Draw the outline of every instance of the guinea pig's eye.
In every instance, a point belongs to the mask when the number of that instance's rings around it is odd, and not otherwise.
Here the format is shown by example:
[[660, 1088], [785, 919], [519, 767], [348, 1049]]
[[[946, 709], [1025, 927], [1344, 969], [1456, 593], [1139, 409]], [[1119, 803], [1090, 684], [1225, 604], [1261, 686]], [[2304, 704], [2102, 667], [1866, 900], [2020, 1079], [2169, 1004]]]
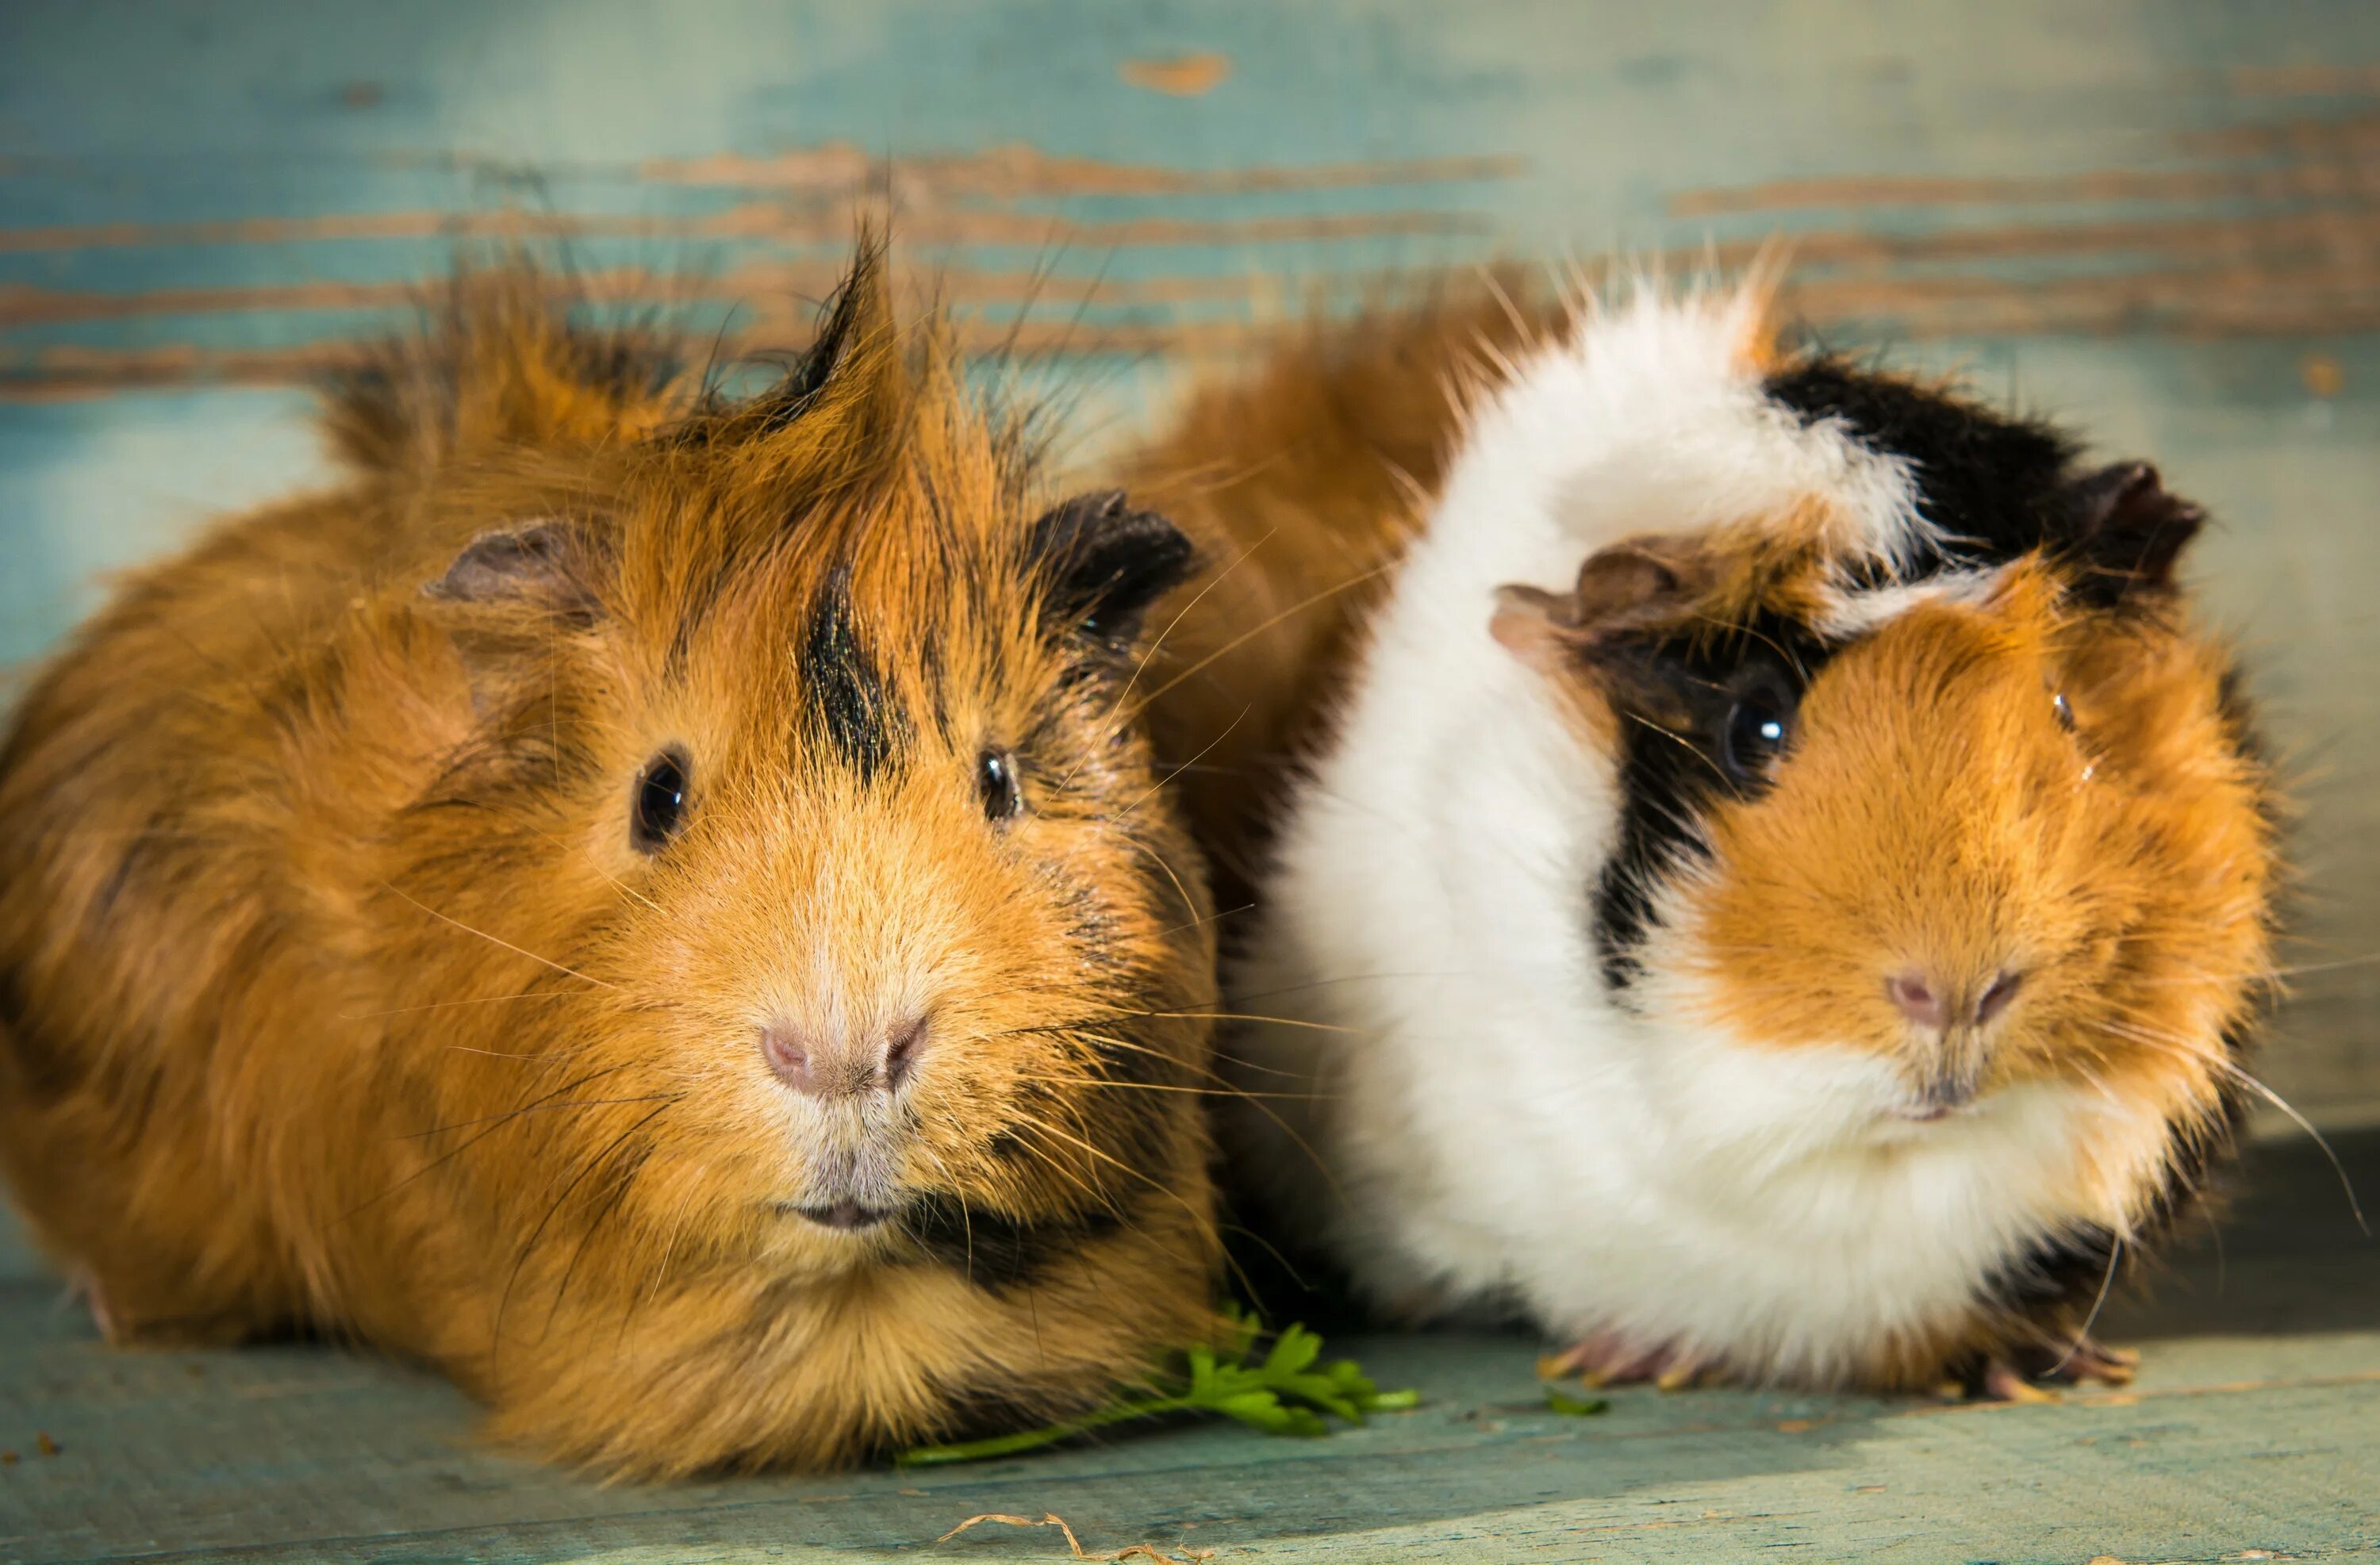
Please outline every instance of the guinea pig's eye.
[[995, 822], [1003, 822], [1021, 813], [1023, 803], [1016, 779], [1014, 756], [1005, 750], [988, 749], [979, 757], [978, 770], [978, 789], [986, 818]]
[[632, 803], [630, 839], [635, 849], [648, 855], [659, 852], [682, 828], [687, 799], [687, 759], [682, 750], [673, 748], [661, 751], [649, 760], [637, 778]]
[[1723, 736], [1723, 761], [1727, 770], [1740, 780], [1748, 781], [1767, 776], [1790, 737], [1791, 718], [1791, 700], [1784, 692], [1765, 683], [1752, 685], [1741, 692], [1728, 715]]
[[2070, 703], [2062, 692], [2053, 694], [2052, 702], [2054, 713], [2061, 728], [2070, 734], [2075, 732], [2077, 725], [2075, 717]]

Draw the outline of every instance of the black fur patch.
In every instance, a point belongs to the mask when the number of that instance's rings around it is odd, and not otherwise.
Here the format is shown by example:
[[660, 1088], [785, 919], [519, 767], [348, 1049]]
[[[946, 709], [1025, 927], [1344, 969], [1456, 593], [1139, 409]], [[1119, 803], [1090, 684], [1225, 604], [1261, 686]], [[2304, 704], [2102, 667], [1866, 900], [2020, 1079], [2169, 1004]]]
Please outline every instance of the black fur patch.
[[1641, 973], [1637, 956], [1655, 918], [1654, 904], [1660, 882], [1678, 867], [1707, 853], [1695, 823], [1716, 799], [1754, 797], [1767, 787], [1763, 779], [1735, 773], [1726, 763], [1726, 731], [1746, 678], [1771, 679], [1797, 699], [1834, 650], [1806, 627], [1782, 616], [1763, 613], [1752, 625], [1722, 637], [1621, 640], [1592, 654], [1622, 716], [1619, 840], [1592, 892], [1596, 938], [1606, 984], [1615, 991], [1627, 989]]
[[957, 1197], [937, 1194], [917, 1202], [902, 1216], [902, 1227], [933, 1262], [964, 1271], [973, 1285], [998, 1295], [1031, 1286], [1053, 1265], [1077, 1253], [1085, 1244], [1120, 1231], [1123, 1219], [1104, 1209], [1040, 1223], [1029, 1223], [968, 1206]]
[[910, 737], [906, 719], [860, 637], [854, 617], [848, 566], [839, 566], [830, 573], [814, 603], [801, 649], [800, 667], [808, 710], [825, 741], [865, 783], [896, 764]]
[[1961, 565], [1998, 564], [2061, 541], [2071, 519], [2063, 493], [2075, 451], [2070, 440], [2047, 424], [2006, 417], [1891, 377], [1862, 372], [1836, 359], [1820, 358], [1771, 377], [1764, 383], [1767, 394], [1811, 424], [1832, 418], [1872, 450], [1912, 461], [1924, 516], [1942, 536], [1921, 544], [1902, 573], [1912, 579]]
[[1047, 579], [1047, 613], [1050, 621], [1112, 646], [1127, 645], [1137, 635], [1144, 613], [1156, 600], [1186, 578], [1194, 564], [1193, 544], [1171, 521], [1151, 512], [1129, 510], [1123, 491], [1106, 491], [1076, 497], [1050, 511], [1036, 522], [1028, 546], [1029, 560]]
[[81, 1081], [83, 1071], [69, 1053], [50, 1048], [36, 1031], [23, 996], [18, 974], [13, 968], [0, 965], [0, 1049], [7, 1053], [17, 1086], [36, 1102], [56, 1100]]
[[[1981, 1285], [1982, 1299], [2010, 1317], [2038, 1321], [2051, 1336], [2081, 1328], [2080, 1316], [2110, 1282], [2117, 1235], [2095, 1224], [2037, 1239], [2026, 1251], [1994, 1272]], [[2160, 1244], [2180, 1220], [2205, 1200], [2220, 1163], [2228, 1159], [2248, 1114], [2247, 1090], [2235, 1080], [2226, 1076], [2218, 1089], [2216, 1123], [2204, 1129], [2177, 1124], [2170, 1128], [2165, 1175], [2126, 1250], [2135, 1264], [2142, 1250]], [[2225, 1056], [2237, 1063], [2249, 1052], [2248, 1033], [2236, 1028], [2224, 1034]]]
[[934, 1431], [934, 1443], [965, 1443], [1001, 1436], [1048, 1424], [1081, 1409], [1078, 1405], [1055, 1398], [1049, 1389], [1022, 1383], [985, 1385], [972, 1379], [955, 1385], [937, 1381], [933, 1400], [941, 1411], [941, 1422]]

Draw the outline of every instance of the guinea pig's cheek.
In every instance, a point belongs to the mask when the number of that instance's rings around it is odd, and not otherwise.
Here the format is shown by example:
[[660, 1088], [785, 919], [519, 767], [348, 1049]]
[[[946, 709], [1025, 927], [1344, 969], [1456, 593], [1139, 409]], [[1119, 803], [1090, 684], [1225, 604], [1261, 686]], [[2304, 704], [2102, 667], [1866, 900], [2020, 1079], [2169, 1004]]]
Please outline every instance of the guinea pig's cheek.
[[1682, 1152], [1724, 1159], [1787, 1159], [1865, 1143], [1904, 1093], [1889, 1062], [1858, 1048], [1817, 1045], [1783, 1051], [1746, 1045], [1730, 1035], [1680, 1015], [1654, 1019], [1647, 1060]]

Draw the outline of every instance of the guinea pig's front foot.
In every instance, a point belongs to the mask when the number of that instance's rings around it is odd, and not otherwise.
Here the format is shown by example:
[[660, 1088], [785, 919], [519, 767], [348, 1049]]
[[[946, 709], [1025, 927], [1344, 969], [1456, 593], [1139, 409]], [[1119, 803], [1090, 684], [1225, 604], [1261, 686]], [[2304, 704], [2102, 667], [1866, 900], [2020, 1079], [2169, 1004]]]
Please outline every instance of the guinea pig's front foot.
[[2140, 1358], [2135, 1351], [2111, 1347], [2083, 1334], [2065, 1347], [2037, 1346], [2007, 1349], [1985, 1358], [1962, 1377], [1960, 1389], [1969, 1400], [2005, 1402], [2054, 1401], [2054, 1393], [2046, 1387], [2093, 1384], [2118, 1387], [2132, 1382]]
[[1540, 1358], [1537, 1368], [1541, 1378], [1560, 1379], [1576, 1376], [1587, 1386], [1597, 1388], [1651, 1382], [1664, 1390], [1682, 1390], [1718, 1377], [1720, 1367], [1681, 1343], [1645, 1344], [1607, 1329], [1592, 1332], [1567, 1350]]

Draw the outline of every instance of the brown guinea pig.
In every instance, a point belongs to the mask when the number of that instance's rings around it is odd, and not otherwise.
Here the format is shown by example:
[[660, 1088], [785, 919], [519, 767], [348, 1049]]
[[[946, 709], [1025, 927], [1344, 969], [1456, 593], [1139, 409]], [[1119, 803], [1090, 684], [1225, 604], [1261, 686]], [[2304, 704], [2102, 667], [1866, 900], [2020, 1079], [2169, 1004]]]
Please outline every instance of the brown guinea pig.
[[230, 519], [129, 582], [30, 688], [0, 758], [0, 1157], [37, 1238], [85, 1287], [112, 1341], [210, 1342], [310, 1329], [429, 1359], [492, 1404], [495, 1435], [613, 1475], [845, 1463], [915, 1440], [1067, 1415], [1208, 1328], [1214, 1238], [1199, 1103], [1214, 957], [1200, 869], [1123, 699], [1146, 606], [1189, 568], [1184, 535], [1108, 494], [1049, 503], [1023, 426], [966, 394], [937, 328], [899, 329], [870, 244], [792, 373], [752, 400], [722, 403], [691, 385], [678, 343], [573, 326], [525, 272], [467, 277], [435, 328], [346, 382], [327, 419], [348, 471], [335, 489]]
[[2226, 647], [2197, 622], [2176, 564], [2203, 518], [2141, 462], [2091, 469], [2064, 433], [1912, 381], [1774, 346], [1757, 290], [1536, 306], [1457, 286], [1427, 309], [1364, 319], [1297, 342], [1246, 380], [1208, 388], [1131, 469], [1143, 500], [1163, 498], [1217, 563], [1183, 622], [1150, 676], [1158, 734], [1186, 754], [1228, 733], [1232, 764], [1188, 782], [1257, 905], [1226, 952], [1224, 1005], [1261, 1011], [1222, 1046], [1253, 1096], [1231, 1106], [1234, 1162], [1292, 1237], [1311, 1237], [1374, 1304], [1407, 1314], [1517, 1309], [1591, 1377], [2025, 1393], [2032, 1378], [2122, 1380], [2130, 1365], [2087, 1334], [2096, 1304], [2197, 1195], [2254, 1084], [2242, 1061], [2272, 979], [2273, 787], [2250, 742]]

